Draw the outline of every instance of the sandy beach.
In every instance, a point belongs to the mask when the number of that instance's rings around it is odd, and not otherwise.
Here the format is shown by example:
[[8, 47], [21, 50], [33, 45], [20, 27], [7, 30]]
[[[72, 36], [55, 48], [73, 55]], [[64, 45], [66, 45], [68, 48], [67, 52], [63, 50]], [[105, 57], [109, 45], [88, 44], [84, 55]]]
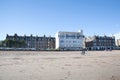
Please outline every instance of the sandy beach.
[[86, 54], [82, 56], [80, 51], [70, 51], [58, 52], [53, 51], [49, 52], [45, 51], [0, 51], [0, 80], [120, 80], [120, 51], [86, 51]]

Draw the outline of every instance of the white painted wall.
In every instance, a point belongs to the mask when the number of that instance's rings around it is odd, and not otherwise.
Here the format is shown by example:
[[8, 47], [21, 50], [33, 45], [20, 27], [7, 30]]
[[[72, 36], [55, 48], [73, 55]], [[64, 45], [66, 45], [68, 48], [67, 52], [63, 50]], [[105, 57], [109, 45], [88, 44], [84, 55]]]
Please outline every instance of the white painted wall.
[[[79, 32], [57, 32], [56, 35], [56, 49], [64, 48], [67, 49], [72, 49], [70, 48], [74, 49], [73, 48], [77, 49], [78, 48], [82, 48], [83, 46], [83, 38], [84, 40], [83, 35], [83, 31]], [[78, 36], [79, 36], [79, 37], [78, 38]]]

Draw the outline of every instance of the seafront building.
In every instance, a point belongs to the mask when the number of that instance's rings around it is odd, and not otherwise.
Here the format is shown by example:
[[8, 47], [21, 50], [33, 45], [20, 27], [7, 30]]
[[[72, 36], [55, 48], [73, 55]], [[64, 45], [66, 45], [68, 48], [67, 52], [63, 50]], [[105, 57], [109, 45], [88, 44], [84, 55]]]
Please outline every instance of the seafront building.
[[116, 49], [119, 50], [120, 50], [120, 39], [117, 39], [116, 42]]
[[12, 35], [9, 35], [7, 34], [6, 38], [3, 42], [2, 40], [0, 45], [2, 50], [3, 48], [8, 49], [10, 48], [15, 49], [21, 48], [23, 51], [23, 49], [28, 50], [69, 50], [67, 51], [72, 50], [83, 50], [81, 49], [86, 48], [88, 50], [99, 50], [116, 49], [120, 49], [120, 39], [117, 40], [116, 43], [117, 41], [117, 46], [115, 45], [115, 36], [96, 36], [96, 35], [91, 37], [87, 37], [85, 38], [84, 34], [83, 36], [83, 32], [82, 30], [78, 32], [72, 32], [60, 31], [56, 33], [55, 37], [50, 37], [52, 36], [46, 37], [45, 35], [40, 37], [39, 36], [35, 36], [31, 35], [29, 36], [23, 35], [25, 36], [20, 36], [16, 34]]
[[83, 47], [84, 42], [83, 44], [84, 40], [83, 42], [84, 38], [83, 31], [82, 30], [78, 32], [65, 32], [63, 31], [57, 32], [55, 37], [56, 39], [56, 49], [61, 50], [81, 50]]
[[115, 48], [115, 38], [113, 35], [112, 37], [106, 36], [95, 36], [91, 37], [87, 37], [85, 40], [85, 45], [87, 50], [100, 50], [113, 49]]
[[[31, 35], [29, 36], [23, 35], [25, 36], [19, 36], [16, 34], [13, 36], [11, 36], [7, 34], [6, 39], [7, 40], [21, 41], [24, 41], [25, 43], [25, 45], [21, 47], [24, 48], [32, 49], [39, 50], [44, 50], [55, 49], [55, 38], [50, 36], [51, 37], [46, 37], [45, 35], [41, 37]], [[6, 44], [6, 46], [9, 46], [11, 44]]]
[[120, 39], [117, 39], [117, 46], [119, 46], [120, 48]]

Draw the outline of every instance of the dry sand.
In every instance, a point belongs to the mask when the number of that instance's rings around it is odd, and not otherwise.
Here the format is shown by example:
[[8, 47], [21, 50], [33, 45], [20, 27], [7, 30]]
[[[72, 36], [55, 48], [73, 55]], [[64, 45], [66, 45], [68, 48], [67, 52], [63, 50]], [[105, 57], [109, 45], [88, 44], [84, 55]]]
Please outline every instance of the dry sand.
[[82, 52], [78, 51], [58, 52], [32, 51], [0, 51], [0, 80], [120, 80], [120, 51], [89, 51], [85, 52], [88, 53], [85, 55], [81, 55], [80, 53]]

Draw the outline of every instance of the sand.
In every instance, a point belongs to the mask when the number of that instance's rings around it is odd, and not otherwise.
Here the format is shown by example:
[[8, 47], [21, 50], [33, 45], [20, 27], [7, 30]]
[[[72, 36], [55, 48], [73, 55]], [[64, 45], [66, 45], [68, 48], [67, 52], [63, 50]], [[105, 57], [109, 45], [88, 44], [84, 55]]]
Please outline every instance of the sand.
[[0, 80], [120, 80], [120, 51], [86, 51], [87, 54], [83, 55], [79, 54], [82, 52], [78, 51], [71, 51], [65, 52], [67, 51], [61, 52], [57, 52], [51, 51], [53, 52], [41, 51], [0, 51]]

